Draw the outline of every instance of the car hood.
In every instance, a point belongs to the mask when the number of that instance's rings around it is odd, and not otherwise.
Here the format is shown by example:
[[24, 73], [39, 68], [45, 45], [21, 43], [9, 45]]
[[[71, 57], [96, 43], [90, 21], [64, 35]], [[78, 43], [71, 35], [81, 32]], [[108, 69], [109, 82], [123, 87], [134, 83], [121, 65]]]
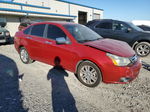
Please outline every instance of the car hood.
[[93, 41], [92, 41], [84, 43], [84, 45], [89, 46], [93, 48], [94, 48], [105, 51], [105, 52], [109, 52], [109, 53], [117, 55], [123, 57], [130, 57], [134, 55], [135, 55], [135, 53], [133, 49], [125, 42], [120, 41], [111, 39], [99, 39], [101, 40]]

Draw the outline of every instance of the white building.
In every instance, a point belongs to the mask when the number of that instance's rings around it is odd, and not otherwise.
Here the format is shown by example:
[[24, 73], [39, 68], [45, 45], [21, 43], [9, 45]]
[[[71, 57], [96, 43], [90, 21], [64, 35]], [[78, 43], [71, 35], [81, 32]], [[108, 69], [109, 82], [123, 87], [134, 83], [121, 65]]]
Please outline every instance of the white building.
[[101, 9], [96, 8], [84, 5], [74, 3], [63, 0], [0, 0], [0, 17], [6, 18], [7, 22], [7, 24], [6, 28], [10, 31], [12, 36], [13, 36], [18, 29], [17, 30], [19, 23], [26, 20], [37, 21], [37, 20], [44, 21], [72, 21], [76, 23], [84, 24], [89, 21], [95, 19], [99, 19], [103, 18], [103, 10]]
[[136, 25], [145, 25], [150, 26], [150, 20], [133, 20], [132, 23]]

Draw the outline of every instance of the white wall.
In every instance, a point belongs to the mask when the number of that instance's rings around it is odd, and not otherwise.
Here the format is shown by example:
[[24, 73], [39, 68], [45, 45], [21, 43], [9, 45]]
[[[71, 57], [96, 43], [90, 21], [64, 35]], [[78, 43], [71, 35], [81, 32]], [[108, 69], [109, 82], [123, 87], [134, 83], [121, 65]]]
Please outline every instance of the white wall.
[[[66, 15], [77, 16], [74, 18], [75, 17], [63, 16], [52, 15], [34, 14], [28, 14], [30, 19], [33, 20], [40, 20], [49, 21], [53, 20], [57, 21], [57, 20], [61, 21], [65, 21], [69, 19], [74, 19], [72, 20], [76, 23], [78, 23], [78, 11], [87, 12], [87, 22], [93, 19], [93, 14], [100, 14], [101, 18], [100, 16], [101, 20], [103, 17], [103, 11], [101, 10], [91, 8], [87, 7], [85, 7], [78, 5], [61, 2], [60, 2], [56, 0], [14, 0], [14, 2], [22, 3], [26, 3], [28, 4], [40, 6], [49, 7], [50, 9], [41, 8], [25, 6], [21, 6], [12, 4], [0, 3], [0, 8], [16, 9], [21, 10], [21, 9], [31, 11], [43, 12], [48, 13], [61, 14]], [[2, 15], [6, 17], [8, 22], [7, 24], [7, 28], [10, 32], [13, 37], [15, 33], [18, 29], [18, 25], [19, 27], [20, 22], [19, 18], [21, 17], [25, 17], [26, 15], [26, 13], [18, 12], [4, 11], [0, 11], [0, 15]]]
[[[93, 15], [94, 13], [96, 14], [100, 14], [100, 17], [102, 20], [103, 16], [103, 12], [102, 10], [94, 9], [87, 7], [85, 7], [77, 5], [66, 3], [55, 0], [13, 0], [16, 2], [25, 3], [27, 2], [29, 4], [42, 6], [42, 1], [44, 4], [44, 6], [52, 8], [50, 10], [46, 9], [39, 9], [31, 7], [25, 7], [24, 10], [29, 10], [43, 12], [52, 13], [59, 14], [70, 15], [77, 16], [74, 21], [74, 22], [78, 23], [78, 12], [80, 11], [87, 12], [87, 22], [93, 19]], [[70, 8], [70, 12], [69, 10]]]
[[136, 25], [145, 25], [150, 26], [150, 20], [133, 20], [132, 23]]
[[26, 3], [29, 4], [42, 6], [44, 2], [44, 6], [49, 7], [51, 2], [51, 1], [55, 1], [53, 0], [14, 0], [14, 2], [22, 3]]

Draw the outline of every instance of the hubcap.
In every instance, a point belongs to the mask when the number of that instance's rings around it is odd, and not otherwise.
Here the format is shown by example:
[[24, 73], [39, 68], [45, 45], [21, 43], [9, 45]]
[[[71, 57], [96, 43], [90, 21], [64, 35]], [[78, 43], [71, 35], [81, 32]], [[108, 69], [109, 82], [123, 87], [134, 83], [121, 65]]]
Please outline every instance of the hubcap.
[[28, 60], [28, 54], [26, 50], [24, 49], [20, 51], [22, 52], [20, 53], [22, 61], [25, 62], [29, 61]]
[[98, 76], [96, 71], [92, 66], [86, 65], [87, 66], [83, 66], [80, 71], [80, 76], [84, 83], [85, 82], [87, 84], [93, 84], [97, 81], [98, 77], [96, 76]]
[[150, 47], [148, 45], [144, 44], [143, 45], [139, 45], [137, 48], [137, 53], [142, 56], [144, 56], [148, 54], [149, 54], [150, 50]]

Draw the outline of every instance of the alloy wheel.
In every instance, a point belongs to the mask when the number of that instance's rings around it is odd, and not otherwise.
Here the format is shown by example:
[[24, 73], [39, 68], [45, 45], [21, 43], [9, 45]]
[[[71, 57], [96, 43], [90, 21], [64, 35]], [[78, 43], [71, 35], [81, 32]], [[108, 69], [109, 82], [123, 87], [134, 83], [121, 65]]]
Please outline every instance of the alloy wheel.
[[89, 84], [90, 84], [90, 85], [95, 83], [96, 82], [98, 78], [96, 70], [91, 66], [90, 65], [86, 65], [82, 67], [80, 71], [80, 76], [84, 83]]

